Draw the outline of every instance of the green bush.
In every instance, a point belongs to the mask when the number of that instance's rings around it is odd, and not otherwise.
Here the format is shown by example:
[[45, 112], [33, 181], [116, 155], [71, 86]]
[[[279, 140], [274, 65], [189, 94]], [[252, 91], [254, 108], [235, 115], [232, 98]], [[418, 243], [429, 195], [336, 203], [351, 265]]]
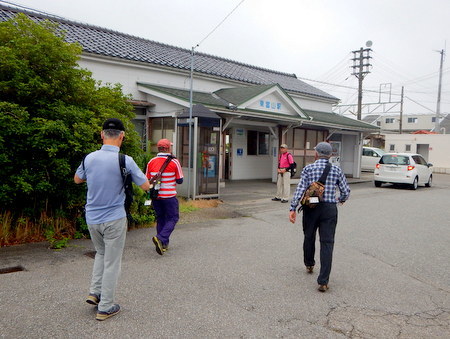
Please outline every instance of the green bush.
[[[120, 85], [104, 85], [93, 79], [90, 72], [79, 67], [77, 63], [82, 50], [79, 45], [64, 42], [64, 33], [57, 25], [46, 21], [36, 23], [20, 13], [15, 19], [0, 23], [0, 178], [0, 211], [12, 211], [13, 218], [26, 217], [38, 219], [42, 211], [52, 216], [57, 209], [66, 211], [66, 217], [72, 220], [78, 220], [85, 202], [85, 187], [73, 184], [73, 176], [84, 155], [98, 149], [101, 143], [100, 133], [103, 121], [112, 116], [124, 121], [127, 134], [121, 151], [140, 161], [144, 161], [139, 138], [131, 121], [134, 115], [132, 106], [129, 102], [129, 97], [123, 94]], [[78, 235], [86, 234], [86, 227], [78, 221], [77, 226]]]

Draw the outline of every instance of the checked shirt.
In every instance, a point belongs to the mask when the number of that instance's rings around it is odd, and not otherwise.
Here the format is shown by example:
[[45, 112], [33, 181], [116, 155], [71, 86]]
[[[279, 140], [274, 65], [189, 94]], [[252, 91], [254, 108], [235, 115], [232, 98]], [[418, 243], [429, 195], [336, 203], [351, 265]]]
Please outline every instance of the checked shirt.
[[[342, 202], [346, 201], [349, 197], [350, 193], [350, 189], [344, 174], [340, 168], [336, 166], [332, 166], [325, 182], [325, 189], [323, 197], [323, 202], [331, 203]], [[294, 211], [299, 204], [299, 200], [302, 196], [305, 190], [309, 187], [312, 182], [319, 180], [329, 159], [319, 159], [312, 164], [306, 166], [303, 170], [301, 174], [300, 180], [291, 202], [290, 211]], [[338, 187], [341, 195], [336, 200], [336, 187]]]

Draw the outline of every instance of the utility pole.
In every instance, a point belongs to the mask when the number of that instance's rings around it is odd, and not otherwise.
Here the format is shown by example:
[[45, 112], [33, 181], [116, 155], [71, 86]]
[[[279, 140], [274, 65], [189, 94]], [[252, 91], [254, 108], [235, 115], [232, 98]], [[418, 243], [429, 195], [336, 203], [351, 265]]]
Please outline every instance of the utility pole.
[[399, 134], [402, 134], [402, 130], [403, 112], [403, 108], [404, 90], [404, 86], [402, 86], [401, 93], [400, 111], [399, 129]]
[[442, 86], [442, 78], [443, 64], [444, 54], [444, 50], [440, 50], [442, 51], [438, 51], [441, 55], [440, 63], [439, 80], [438, 90], [437, 105], [436, 109], [435, 126], [435, 131], [436, 133], [440, 134], [440, 126], [439, 122], [440, 114], [441, 92]]
[[364, 77], [369, 73], [370, 73], [369, 68], [371, 65], [369, 62], [371, 49], [372, 43], [371, 41], [367, 41], [366, 44], [367, 48], [362, 48], [362, 47], [358, 50], [352, 52], [354, 57], [351, 59], [353, 62], [353, 71], [352, 75], [355, 75], [358, 79], [359, 84], [358, 89], [358, 102], [357, 119], [361, 121], [362, 101], [362, 95], [363, 97], [362, 86]]

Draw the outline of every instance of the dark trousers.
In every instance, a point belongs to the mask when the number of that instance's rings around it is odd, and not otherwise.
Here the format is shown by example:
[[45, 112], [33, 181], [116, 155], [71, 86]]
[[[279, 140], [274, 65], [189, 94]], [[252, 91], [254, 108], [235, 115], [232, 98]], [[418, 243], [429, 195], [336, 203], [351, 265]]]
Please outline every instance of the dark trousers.
[[171, 198], [163, 199], [157, 199], [153, 200], [153, 206], [156, 214], [157, 224], [157, 236], [164, 246], [169, 244], [169, 238], [175, 227], [175, 226], [179, 219], [179, 205], [178, 201], [176, 197]]
[[317, 281], [319, 285], [328, 284], [330, 272], [331, 272], [333, 250], [335, 233], [337, 221], [337, 207], [335, 203], [321, 203], [314, 208], [309, 208], [307, 207], [303, 209], [303, 220], [304, 242], [303, 246], [304, 256], [304, 262], [306, 266], [315, 266], [315, 248], [316, 232], [319, 228], [320, 248], [320, 272]]

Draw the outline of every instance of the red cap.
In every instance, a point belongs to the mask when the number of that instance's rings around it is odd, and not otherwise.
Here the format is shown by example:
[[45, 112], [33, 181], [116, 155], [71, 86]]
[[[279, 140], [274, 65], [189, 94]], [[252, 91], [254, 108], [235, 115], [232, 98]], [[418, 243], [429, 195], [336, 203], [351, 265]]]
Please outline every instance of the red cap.
[[162, 139], [158, 141], [157, 146], [159, 148], [164, 148], [169, 149], [172, 144], [168, 139]]

